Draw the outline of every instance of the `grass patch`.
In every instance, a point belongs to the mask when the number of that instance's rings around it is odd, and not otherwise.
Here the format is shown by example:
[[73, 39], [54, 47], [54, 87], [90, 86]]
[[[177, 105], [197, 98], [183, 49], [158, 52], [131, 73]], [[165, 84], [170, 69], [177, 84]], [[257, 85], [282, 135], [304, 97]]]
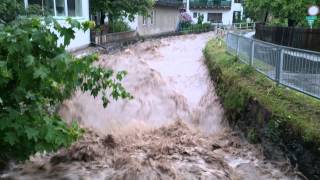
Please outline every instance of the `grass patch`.
[[[241, 114], [246, 106], [250, 98], [253, 98], [257, 101], [272, 113], [269, 124], [270, 136], [274, 136], [275, 139], [279, 138], [280, 134], [284, 135], [293, 134], [302, 138], [307, 144], [311, 144], [313, 150], [320, 151], [320, 101], [316, 99], [293, 90], [288, 89], [282, 86], [279, 86], [262, 74], [256, 71], [250, 66], [240, 62], [233, 56], [226, 53], [226, 47], [217, 40], [211, 40], [208, 43], [204, 51], [207, 61], [206, 62], [212, 78], [216, 83], [217, 92], [220, 97], [227, 112], [236, 112], [232, 114]], [[251, 138], [255, 134], [253, 129], [250, 131]], [[286, 129], [281, 128], [286, 127]]]

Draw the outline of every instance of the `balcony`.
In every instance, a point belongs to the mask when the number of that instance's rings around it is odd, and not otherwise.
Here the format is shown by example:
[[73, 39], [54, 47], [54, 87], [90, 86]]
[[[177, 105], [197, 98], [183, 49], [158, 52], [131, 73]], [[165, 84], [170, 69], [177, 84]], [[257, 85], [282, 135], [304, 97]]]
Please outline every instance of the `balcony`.
[[170, 7], [174, 7], [179, 8], [183, 7], [183, 0], [156, 0], [155, 5], [157, 6]]
[[190, 9], [205, 9], [222, 10], [230, 10], [231, 8], [231, 0], [190, 0], [189, 4]]

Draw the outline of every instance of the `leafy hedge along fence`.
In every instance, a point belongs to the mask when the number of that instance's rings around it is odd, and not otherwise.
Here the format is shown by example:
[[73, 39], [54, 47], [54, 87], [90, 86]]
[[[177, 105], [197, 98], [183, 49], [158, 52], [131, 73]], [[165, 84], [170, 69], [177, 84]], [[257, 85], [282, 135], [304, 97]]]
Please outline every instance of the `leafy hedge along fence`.
[[266, 26], [261, 24], [257, 24], [256, 27], [256, 31], [255, 38], [264, 41], [280, 45], [298, 48], [303, 49], [311, 50], [320, 52], [320, 29], [312, 29], [304, 28], [290, 27], [270, 26]]
[[205, 23], [201, 24], [193, 24], [186, 26], [181, 26], [180, 25], [179, 32], [186, 33], [194, 33], [207, 32], [213, 30], [214, 30], [214, 26], [213, 26], [209, 23]]

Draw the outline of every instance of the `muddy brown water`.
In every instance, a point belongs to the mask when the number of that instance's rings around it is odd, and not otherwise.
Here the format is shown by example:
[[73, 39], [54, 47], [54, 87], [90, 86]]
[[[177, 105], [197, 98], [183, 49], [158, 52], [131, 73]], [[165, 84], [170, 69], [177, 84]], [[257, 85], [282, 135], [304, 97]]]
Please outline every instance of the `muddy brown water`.
[[53, 154], [38, 154], [30, 158], [28, 162], [13, 167], [11, 171], [3, 175], [2, 178], [23, 179], [134, 179], [144, 179], [148, 180], [165, 179], [232, 179], [237, 180], [244, 179], [248, 180], [265, 179], [298, 179], [287, 161], [279, 162], [273, 162], [266, 160], [262, 154], [261, 146], [248, 144], [239, 133], [232, 131], [225, 122], [223, 109], [220, 104], [204, 63], [202, 51], [207, 41], [214, 36], [213, 32], [196, 35], [188, 35], [152, 40], [136, 44], [123, 51], [108, 55], [102, 55], [99, 64], [107, 68], [112, 68], [116, 70], [126, 70], [128, 74], [124, 81], [124, 86], [134, 96], [134, 100], [125, 100], [113, 101], [105, 110], [99, 98], [95, 99], [89, 95], [77, 92], [73, 98], [65, 102], [59, 113], [67, 120], [77, 119], [83, 127], [88, 129], [83, 138], [67, 149], [63, 149]]

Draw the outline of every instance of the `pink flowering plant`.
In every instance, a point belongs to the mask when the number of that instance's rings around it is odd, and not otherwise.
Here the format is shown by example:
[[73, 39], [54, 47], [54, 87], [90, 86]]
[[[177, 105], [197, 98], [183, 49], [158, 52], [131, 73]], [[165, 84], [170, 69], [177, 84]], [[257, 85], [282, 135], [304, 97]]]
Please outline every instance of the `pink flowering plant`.
[[190, 23], [191, 24], [192, 23], [192, 19], [190, 15], [188, 13], [184, 12], [180, 14], [180, 19], [179, 17], [180, 23]]
[[183, 29], [190, 27], [192, 23], [192, 18], [188, 13], [184, 12], [182, 13], [180, 13], [179, 22], [179, 26], [180, 30]]

